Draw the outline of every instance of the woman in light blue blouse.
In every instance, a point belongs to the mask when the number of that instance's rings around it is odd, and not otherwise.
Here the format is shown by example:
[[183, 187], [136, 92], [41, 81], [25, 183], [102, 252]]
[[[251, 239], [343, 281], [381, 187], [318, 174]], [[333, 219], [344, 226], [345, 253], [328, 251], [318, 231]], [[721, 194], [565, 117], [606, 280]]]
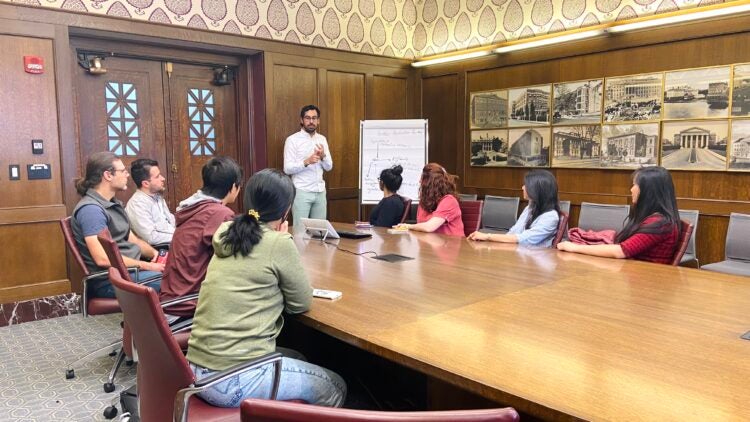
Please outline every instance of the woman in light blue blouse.
[[476, 232], [469, 235], [468, 239], [478, 241], [491, 241], [505, 243], [517, 243], [523, 246], [551, 247], [558, 228], [560, 211], [559, 207], [557, 183], [555, 177], [547, 170], [532, 170], [524, 177], [523, 198], [528, 201], [528, 205], [523, 211], [516, 223], [507, 234], [486, 233]]

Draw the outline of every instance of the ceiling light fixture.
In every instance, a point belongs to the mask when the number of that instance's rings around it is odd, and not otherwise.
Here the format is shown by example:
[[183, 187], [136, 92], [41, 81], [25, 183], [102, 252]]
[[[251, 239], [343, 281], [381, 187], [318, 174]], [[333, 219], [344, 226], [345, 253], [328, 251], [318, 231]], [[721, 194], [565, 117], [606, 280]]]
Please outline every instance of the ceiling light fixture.
[[750, 4], [738, 5], [694, 12], [658, 18], [653, 18], [637, 22], [627, 23], [613, 26], [609, 28], [609, 32], [622, 32], [635, 30], [658, 26], [661, 26], [690, 21], [710, 18], [746, 12], [750, 11]]
[[526, 49], [562, 43], [595, 37], [603, 34], [607, 31], [603, 29], [595, 29], [597, 30], [592, 30], [563, 35], [532, 41], [503, 46], [492, 51], [499, 54]]
[[481, 57], [491, 54], [491, 50], [481, 50], [483, 51], [478, 51], [450, 56], [440, 57], [432, 59], [418, 61], [411, 64], [414, 67], [421, 67], [444, 63], [446, 63], [463, 60]]

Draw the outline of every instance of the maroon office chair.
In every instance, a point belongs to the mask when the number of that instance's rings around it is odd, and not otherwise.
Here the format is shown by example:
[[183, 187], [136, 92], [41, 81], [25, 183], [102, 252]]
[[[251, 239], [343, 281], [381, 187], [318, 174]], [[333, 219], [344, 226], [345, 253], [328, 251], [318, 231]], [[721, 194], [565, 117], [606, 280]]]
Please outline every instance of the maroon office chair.
[[122, 278], [116, 268], [109, 268], [109, 276], [124, 314], [125, 321], [132, 331], [134, 342], [139, 358], [137, 377], [140, 420], [144, 422], [158, 421], [220, 421], [239, 420], [239, 409], [214, 407], [199, 398], [196, 394], [241, 372], [273, 363], [275, 370], [275, 381], [270, 399], [275, 399], [281, 372], [281, 354], [275, 352], [217, 373], [209, 377], [196, 381], [187, 361], [163, 314], [157, 293], [150, 287], [130, 282]]
[[[88, 292], [88, 282], [95, 280], [102, 279], [107, 277], [107, 271], [93, 272], [89, 271], [78, 248], [73, 232], [72, 227], [71, 217], [66, 217], [60, 220], [60, 224], [67, 248], [76, 263], [84, 275], [82, 282], [83, 289], [82, 293], [81, 306], [83, 317], [108, 314], [120, 312], [120, 308], [116, 299], [112, 298], [107, 298], [89, 297]], [[66, 379], [70, 379], [75, 378], [75, 372], [74, 368], [80, 363], [109, 349], [114, 350], [110, 355], [114, 356], [114, 351], [121, 344], [119, 340], [95, 350], [74, 361], [67, 366], [66, 373]]]
[[393, 412], [369, 411], [323, 407], [311, 405], [287, 402], [252, 399], [242, 401], [241, 408], [242, 422], [399, 422], [509, 422], [519, 422], [519, 414], [512, 408], [469, 410], [408, 412]]
[[[112, 237], [108, 229], [104, 228], [97, 236], [109, 260], [111, 266], [117, 270], [121, 278], [127, 281], [132, 282], [129, 271], [131, 270], [125, 264], [119, 249]], [[115, 363], [110, 372], [107, 383], [104, 384], [104, 392], [111, 392], [115, 390], [114, 380], [120, 366], [126, 358], [132, 359], [133, 356], [131, 332], [126, 322], [123, 327], [122, 347], [119, 352]], [[187, 350], [187, 343], [190, 333], [190, 324], [183, 324], [176, 328], [171, 326], [174, 335], [183, 350]], [[189, 300], [193, 300], [197, 299], [197, 294], [176, 299], [172, 301], [166, 302], [161, 306], [171, 305]], [[145, 284], [159, 278], [155, 277], [138, 282], [138, 284]]]
[[408, 218], [410, 214], [412, 202], [412, 199], [406, 197], [402, 197], [402, 198], [404, 205], [404, 211], [400, 221], [401, 224], [405, 223]]
[[559, 220], [556, 234], [553, 240], [552, 248], [555, 248], [557, 244], [561, 242], [568, 229], [568, 223], [569, 217], [567, 213], [563, 211], [560, 211], [559, 216]]
[[688, 222], [684, 220], [681, 220], [681, 230], [679, 234], [678, 241], [678, 246], [671, 262], [671, 266], [679, 266], [681, 262], [683, 256], [688, 248], [693, 230], [693, 226]]
[[466, 236], [480, 229], [482, 221], [482, 210], [484, 201], [480, 200], [474, 201], [467, 200], [458, 202], [461, 210], [465, 236]]

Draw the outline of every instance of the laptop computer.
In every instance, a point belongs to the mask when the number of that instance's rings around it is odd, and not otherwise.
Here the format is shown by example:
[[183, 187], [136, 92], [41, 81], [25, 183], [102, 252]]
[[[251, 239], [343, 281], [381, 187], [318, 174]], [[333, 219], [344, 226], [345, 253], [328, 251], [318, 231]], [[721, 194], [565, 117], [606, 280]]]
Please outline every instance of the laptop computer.
[[338, 238], [348, 238], [357, 239], [368, 238], [373, 235], [370, 233], [359, 231], [352, 231], [344, 230], [338, 231], [332, 226], [328, 220], [304, 218], [299, 219], [306, 230], [305, 231], [313, 237], [340, 239]]

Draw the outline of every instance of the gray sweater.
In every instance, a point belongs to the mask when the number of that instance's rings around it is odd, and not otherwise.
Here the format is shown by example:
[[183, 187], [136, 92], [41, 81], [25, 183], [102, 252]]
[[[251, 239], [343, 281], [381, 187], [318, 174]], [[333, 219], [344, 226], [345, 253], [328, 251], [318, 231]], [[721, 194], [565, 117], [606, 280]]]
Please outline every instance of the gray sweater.
[[247, 257], [234, 257], [220, 241], [220, 236], [233, 222], [226, 222], [220, 226], [213, 238], [214, 254], [201, 287], [186, 359], [200, 366], [214, 370], [222, 370], [256, 357], [275, 351], [275, 341], [283, 326], [282, 310], [293, 314], [307, 311], [311, 304], [312, 290], [301, 263], [299, 254], [290, 235], [285, 232], [272, 231], [264, 226], [263, 237]]

